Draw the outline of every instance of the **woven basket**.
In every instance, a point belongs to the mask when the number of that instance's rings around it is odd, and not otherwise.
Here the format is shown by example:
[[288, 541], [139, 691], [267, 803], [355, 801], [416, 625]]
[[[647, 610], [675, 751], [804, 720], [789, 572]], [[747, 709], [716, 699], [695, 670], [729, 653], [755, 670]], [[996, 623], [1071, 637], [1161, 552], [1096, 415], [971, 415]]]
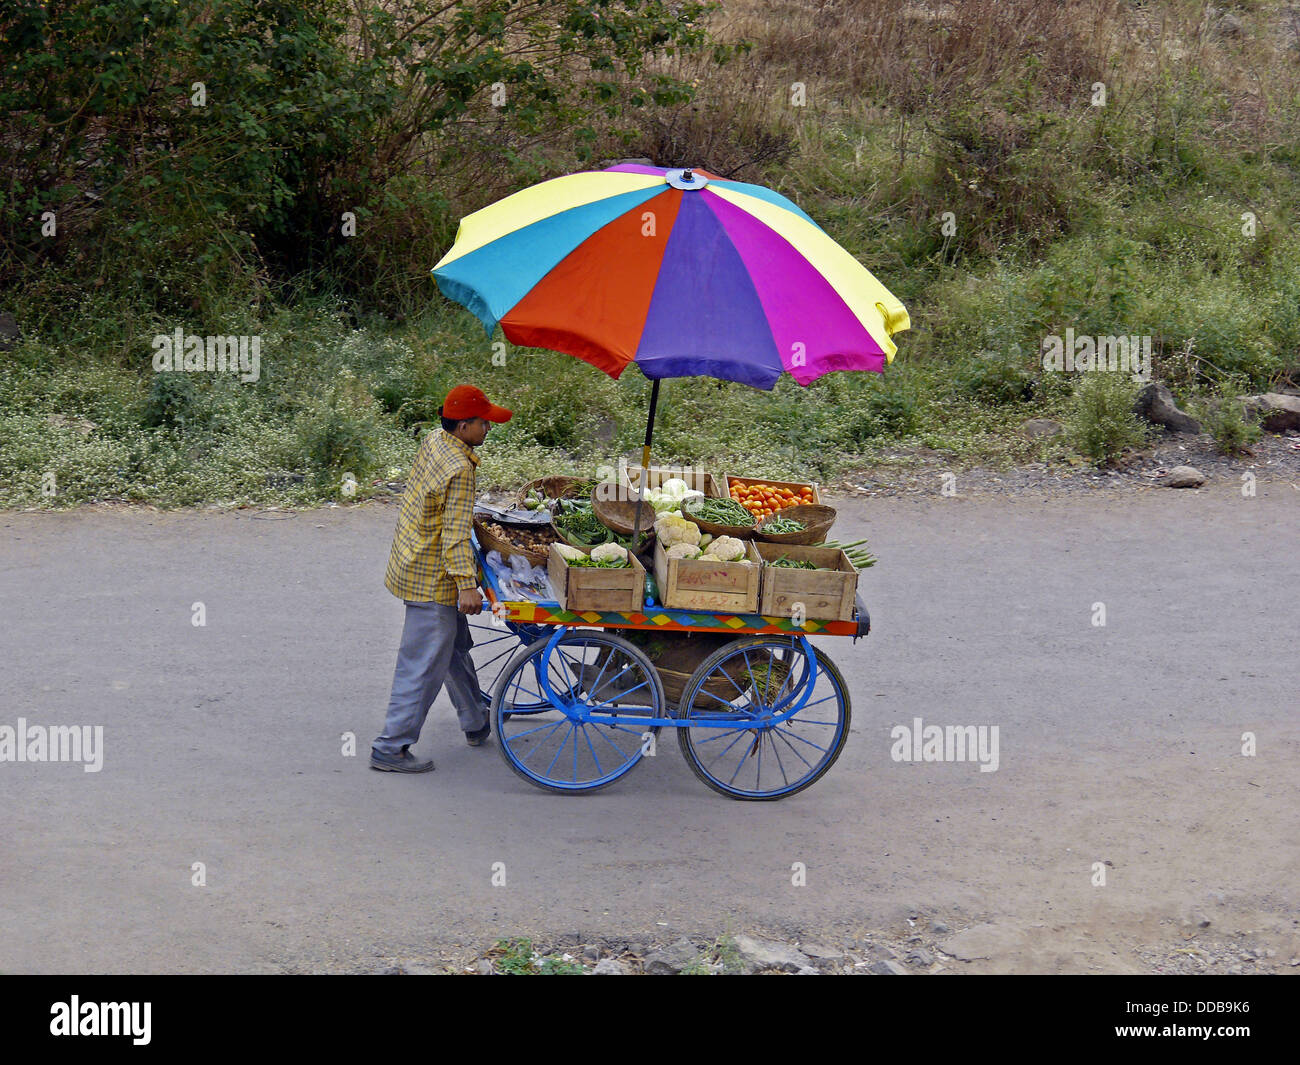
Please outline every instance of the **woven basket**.
[[575, 489], [582, 484], [592, 479], [565, 475], [549, 475], [530, 482], [522, 487], [516, 495], [516, 504], [522, 508], [529, 491], [536, 488], [545, 498], [572, 498], [582, 494]]
[[836, 510], [832, 507], [822, 504], [801, 504], [783, 508], [770, 517], [782, 517], [803, 522], [806, 527], [802, 531], [787, 533], [764, 533], [763, 526], [770, 518], [758, 524], [755, 536], [761, 542], [795, 545], [807, 545], [818, 544], [824, 541], [837, 516]]
[[716, 537], [725, 535], [742, 540], [751, 540], [755, 538], [756, 532], [756, 526], [735, 526], [719, 524], [696, 517], [690, 512], [689, 503], [683, 505], [682, 512], [683, 517], [700, 527], [701, 532], [710, 534]]
[[[487, 523], [478, 514], [473, 517], [473, 526], [481, 548], [485, 553], [494, 549], [504, 557], [511, 555], [522, 555], [533, 564], [543, 566], [547, 564], [548, 555], [546, 551], [532, 551], [521, 548], [488, 530]], [[529, 528], [541, 531], [554, 532], [547, 526], [533, 526]], [[503, 528], [509, 528], [509, 526], [499, 522]]]
[[593, 510], [597, 517], [606, 527], [623, 536], [630, 536], [633, 531], [633, 523], [637, 516], [636, 506], [641, 507], [640, 520], [642, 532], [653, 534], [656, 514], [653, 507], [647, 502], [643, 501], [638, 504], [633, 500], [604, 500], [597, 497], [594, 489], [592, 499]]

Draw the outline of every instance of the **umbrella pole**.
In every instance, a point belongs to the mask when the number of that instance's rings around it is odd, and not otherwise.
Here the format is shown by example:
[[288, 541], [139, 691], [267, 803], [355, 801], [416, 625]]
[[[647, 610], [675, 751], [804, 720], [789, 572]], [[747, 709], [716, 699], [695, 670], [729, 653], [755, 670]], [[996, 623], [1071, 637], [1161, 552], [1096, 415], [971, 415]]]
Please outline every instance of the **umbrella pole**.
[[[639, 504], [648, 488], [648, 476], [653, 428], [661, 379], [655, 378], [652, 383], [652, 388], [647, 425], [642, 453], [641, 476], [634, 502]], [[641, 527], [641, 508], [638, 504], [634, 509], [634, 524], [631, 542], [634, 550], [639, 546]]]

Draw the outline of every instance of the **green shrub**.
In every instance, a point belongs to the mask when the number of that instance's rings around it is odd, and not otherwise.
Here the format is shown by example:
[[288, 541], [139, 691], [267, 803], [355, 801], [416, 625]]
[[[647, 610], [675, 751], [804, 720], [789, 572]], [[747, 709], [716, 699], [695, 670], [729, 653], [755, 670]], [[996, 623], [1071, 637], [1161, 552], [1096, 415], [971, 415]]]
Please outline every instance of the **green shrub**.
[[1219, 451], [1226, 455], [1237, 455], [1248, 453], [1251, 446], [1258, 441], [1262, 434], [1262, 429], [1257, 420], [1246, 413], [1239, 389], [1229, 384], [1221, 387], [1216, 394], [1200, 404], [1198, 412], [1203, 430], [1212, 436]]
[[1127, 447], [1141, 447], [1148, 439], [1147, 429], [1132, 412], [1139, 387], [1119, 373], [1098, 372], [1086, 374], [1076, 386], [1074, 401], [1066, 422], [1068, 441], [1082, 454], [1098, 465], [1112, 464]]
[[1022, 402], [1032, 399], [1035, 393], [1035, 377], [1025, 367], [1023, 358], [1015, 354], [1004, 355], [985, 352], [964, 362], [954, 375], [953, 384], [958, 391], [987, 404], [998, 405]]

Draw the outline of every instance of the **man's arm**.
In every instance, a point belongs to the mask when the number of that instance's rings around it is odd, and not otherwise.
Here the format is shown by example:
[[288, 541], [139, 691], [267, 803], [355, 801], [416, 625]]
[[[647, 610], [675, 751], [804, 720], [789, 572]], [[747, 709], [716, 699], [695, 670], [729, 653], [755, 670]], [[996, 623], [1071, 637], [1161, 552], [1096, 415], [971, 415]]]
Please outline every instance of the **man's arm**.
[[477, 568], [471, 541], [474, 486], [474, 474], [472, 468], [467, 467], [455, 473], [446, 486], [441, 538], [445, 571], [454, 579], [463, 602], [465, 592], [474, 592], [477, 587]]

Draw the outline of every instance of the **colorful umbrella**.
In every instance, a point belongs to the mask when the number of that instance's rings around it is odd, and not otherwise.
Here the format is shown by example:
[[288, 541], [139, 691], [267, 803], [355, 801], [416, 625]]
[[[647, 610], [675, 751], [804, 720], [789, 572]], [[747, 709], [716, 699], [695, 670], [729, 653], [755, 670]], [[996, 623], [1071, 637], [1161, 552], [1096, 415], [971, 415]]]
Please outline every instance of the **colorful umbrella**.
[[617, 378], [632, 361], [657, 385], [661, 378], [704, 375], [770, 390], [784, 371], [802, 386], [831, 371], [845, 370], [882, 371], [897, 349], [890, 336], [909, 327], [908, 313], [895, 297], [789, 199], [765, 187], [719, 178], [705, 171], [624, 164], [565, 176], [523, 190], [462, 219], [454, 246], [432, 270], [442, 293], [470, 308], [491, 335], [498, 323], [511, 343], [571, 353]]

